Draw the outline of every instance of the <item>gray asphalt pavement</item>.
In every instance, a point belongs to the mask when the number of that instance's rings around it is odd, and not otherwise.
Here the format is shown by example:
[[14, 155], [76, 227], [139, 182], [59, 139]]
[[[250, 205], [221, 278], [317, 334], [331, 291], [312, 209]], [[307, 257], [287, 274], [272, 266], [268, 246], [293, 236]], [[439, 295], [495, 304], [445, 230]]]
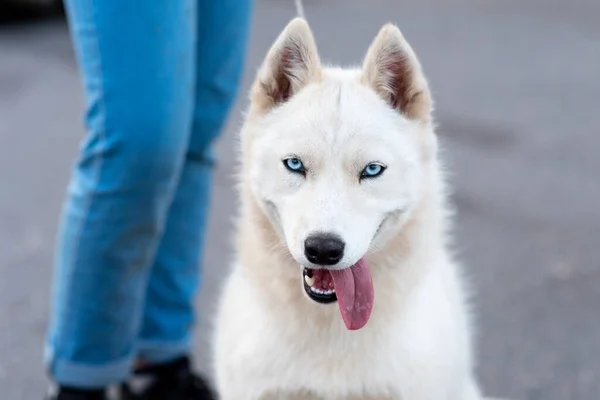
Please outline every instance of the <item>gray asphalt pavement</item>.
[[[324, 60], [347, 65], [359, 63], [380, 25], [390, 20], [398, 23], [422, 60], [436, 99], [437, 116], [455, 191], [457, 248], [472, 281], [478, 324], [479, 376], [487, 393], [516, 399], [547, 400], [600, 400], [600, 118], [600, 2], [593, 0], [548, 1], [540, 0], [420, 0], [393, 1], [305, 0], [305, 7]], [[43, 336], [47, 320], [54, 237], [63, 194], [82, 133], [82, 94], [65, 23], [61, 19], [0, 26], [0, 400], [40, 399], [47, 383], [41, 362]], [[230, 216], [235, 206], [230, 176], [235, 144], [234, 139], [247, 96], [243, 91], [226, 133], [219, 143], [220, 162], [217, 173], [203, 290], [199, 297], [198, 361], [207, 369], [206, 333], [210, 326], [215, 290], [231, 256]], [[249, 59], [246, 67], [245, 91], [270, 43], [294, 13], [292, 0], [263, 0], [257, 2]]]

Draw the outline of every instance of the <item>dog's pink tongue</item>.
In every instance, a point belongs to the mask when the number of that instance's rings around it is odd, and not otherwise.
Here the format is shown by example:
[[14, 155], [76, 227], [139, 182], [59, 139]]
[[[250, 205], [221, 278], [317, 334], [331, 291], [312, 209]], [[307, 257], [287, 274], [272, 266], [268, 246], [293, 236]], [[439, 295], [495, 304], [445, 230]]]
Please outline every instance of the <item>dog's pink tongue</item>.
[[363, 257], [358, 262], [349, 268], [341, 270], [329, 270], [333, 279], [340, 312], [348, 330], [357, 330], [363, 327], [367, 322], [369, 318], [373, 307], [374, 293], [373, 285], [369, 267]]

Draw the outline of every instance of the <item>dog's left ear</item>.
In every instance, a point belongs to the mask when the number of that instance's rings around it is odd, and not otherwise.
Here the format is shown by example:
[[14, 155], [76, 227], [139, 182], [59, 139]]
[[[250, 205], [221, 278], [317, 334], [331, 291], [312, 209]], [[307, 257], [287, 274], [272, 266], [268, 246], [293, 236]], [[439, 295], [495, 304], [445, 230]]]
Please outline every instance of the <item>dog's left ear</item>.
[[295, 94], [308, 84], [320, 80], [321, 70], [319, 56], [314, 38], [307, 22], [300, 18], [295, 18], [285, 28], [270, 49], [259, 71], [251, 93], [251, 99], [253, 106], [257, 107], [259, 111], [265, 112], [276, 106], [286, 102]]
[[373, 88], [388, 104], [410, 119], [426, 122], [430, 121], [432, 109], [431, 98], [427, 82], [424, 76], [418, 59], [398, 28], [392, 24], [387, 24], [382, 28], [370, 47], [364, 60], [362, 82]]

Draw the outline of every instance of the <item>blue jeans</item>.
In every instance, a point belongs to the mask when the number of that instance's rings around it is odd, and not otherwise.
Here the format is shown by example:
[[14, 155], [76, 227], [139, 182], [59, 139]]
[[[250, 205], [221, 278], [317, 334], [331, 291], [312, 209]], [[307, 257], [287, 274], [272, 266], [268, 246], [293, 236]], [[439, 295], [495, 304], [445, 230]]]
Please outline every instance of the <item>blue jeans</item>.
[[85, 122], [87, 133], [72, 175], [63, 212], [56, 255], [51, 320], [47, 338], [46, 363], [52, 378], [60, 384], [84, 388], [98, 388], [126, 379], [136, 358], [152, 363], [165, 362], [190, 352], [194, 319], [194, 296], [199, 283], [203, 236], [207, 220], [211, 182], [211, 144], [222, 128], [237, 92], [245, 53], [252, 0], [155, 0], [148, 2], [129, 0], [66, 0], [65, 4], [86, 98]]

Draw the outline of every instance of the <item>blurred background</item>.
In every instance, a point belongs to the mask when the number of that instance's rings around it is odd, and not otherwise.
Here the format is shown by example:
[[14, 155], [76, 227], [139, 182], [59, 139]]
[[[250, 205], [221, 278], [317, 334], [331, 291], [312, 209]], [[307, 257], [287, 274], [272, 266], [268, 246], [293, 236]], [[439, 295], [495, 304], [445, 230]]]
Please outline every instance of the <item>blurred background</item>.
[[[458, 253], [472, 282], [478, 326], [477, 344], [480, 380], [487, 393], [515, 400], [600, 400], [600, 70], [600, 2], [596, 0], [549, 1], [545, 0], [368, 0], [305, 0], [306, 15], [314, 30], [322, 57], [327, 62], [346, 65], [359, 64], [380, 25], [390, 20], [398, 24], [420, 57], [436, 100], [436, 116], [454, 191]], [[0, 0], [0, 398], [8, 400], [40, 399], [48, 384], [42, 366], [43, 337], [46, 328], [55, 231], [67, 181], [83, 133], [81, 88], [64, 17], [52, 1], [30, 0], [11, 5]], [[257, 0], [244, 88], [226, 131], [218, 144], [219, 160], [206, 258], [204, 287], [198, 299], [201, 321], [196, 354], [203, 368], [208, 369], [206, 339], [221, 273], [231, 258], [231, 215], [235, 205], [231, 176], [237, 134], [249, 84], [271, 42], [295, 13], [292, 0]]]

